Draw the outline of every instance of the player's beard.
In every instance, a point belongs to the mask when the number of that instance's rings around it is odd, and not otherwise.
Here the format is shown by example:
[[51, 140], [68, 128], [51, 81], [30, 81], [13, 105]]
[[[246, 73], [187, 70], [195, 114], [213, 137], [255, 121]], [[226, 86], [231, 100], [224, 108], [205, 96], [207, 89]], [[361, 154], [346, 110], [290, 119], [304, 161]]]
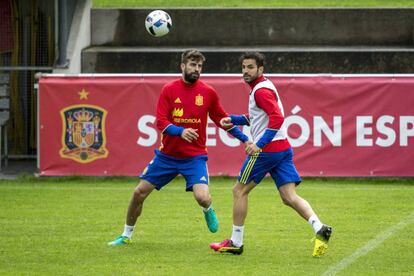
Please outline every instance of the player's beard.
[[243, 76], [243, 78], [246, 83], [250, 83], [257, 79], [259, 75], [258, 74], [257, 72], [256, 74], [252, 76], [247, 74], [246, 72]]
[[195, 72], [189, 73], [185, 72], [184, 75], [184, 79], [185, 81], [190, 83], [194, 83], [199, 79], [200, 73]]

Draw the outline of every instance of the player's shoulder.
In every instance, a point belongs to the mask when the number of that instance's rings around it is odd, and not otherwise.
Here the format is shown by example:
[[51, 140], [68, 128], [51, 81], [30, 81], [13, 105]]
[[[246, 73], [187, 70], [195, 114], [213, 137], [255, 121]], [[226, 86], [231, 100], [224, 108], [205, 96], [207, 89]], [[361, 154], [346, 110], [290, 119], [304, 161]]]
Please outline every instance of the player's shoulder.
[[276, 92], [277, 90], [273, 82], [269, 80], [267, 78], [262, 81], [256, 84], [254, 87], [252, 92], [258, 93], [265, 92], [263, 93], [272, 92]]
[[208, 84], [203, 81], [199, 80], [198, 82], [198, 86], [208, 93], [217, 94], [217, 93], [214, 87]]
[[268, 78], [264, 78], [264, 79], [256, 84], [253, 89], [257, 90], [263, 88], [269, 88], [274, 89], [276, 88], [274, 83], [270, 80]]
[[177, 87], [179, 91], [179, 84], [180, 86], [179, 80], [173, 80], [163, 85], [162, 90], [161, 88], [161, 93], [165, 95], [166, 94], [170, 94], [175, 92], [173, 91], [177, 91]]
[[166, 88], [177, 87], [177, 85], [179, 85], [181, 81], [179, 80], [181, 79], [177, 79], [166, 83], [167, 84], [164, 84], [163, 88]]

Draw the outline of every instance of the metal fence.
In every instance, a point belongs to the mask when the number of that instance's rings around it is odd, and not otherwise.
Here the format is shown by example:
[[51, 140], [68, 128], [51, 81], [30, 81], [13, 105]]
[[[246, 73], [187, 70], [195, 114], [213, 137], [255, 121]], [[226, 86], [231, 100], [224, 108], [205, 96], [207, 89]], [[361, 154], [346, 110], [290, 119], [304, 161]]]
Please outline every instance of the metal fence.
[[38, 72], [52, 72], [55, 59], [56, 46], [55, 37], [55, 1], [29, 0], [0, 0], [0, 76], [8, 80], [6, 88], [10, 101], [10, 117], [8, 125], [8, 136], [9, 154], [17, 156], [36, 156], [36, 97], [34, 87], [35, 80], [34, 75]]

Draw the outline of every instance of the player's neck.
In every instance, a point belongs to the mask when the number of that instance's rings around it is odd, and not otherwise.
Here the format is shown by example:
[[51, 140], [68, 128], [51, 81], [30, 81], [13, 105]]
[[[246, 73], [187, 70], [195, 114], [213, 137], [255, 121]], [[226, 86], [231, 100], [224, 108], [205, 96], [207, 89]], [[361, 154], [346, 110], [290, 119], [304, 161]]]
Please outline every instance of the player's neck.
[[266, 79], [265, 78], [263, 75], [263, 74], [259, 76], [256, 79], [249, 83], [248, 83], [249, 85], [252, 89], [260, 82]]

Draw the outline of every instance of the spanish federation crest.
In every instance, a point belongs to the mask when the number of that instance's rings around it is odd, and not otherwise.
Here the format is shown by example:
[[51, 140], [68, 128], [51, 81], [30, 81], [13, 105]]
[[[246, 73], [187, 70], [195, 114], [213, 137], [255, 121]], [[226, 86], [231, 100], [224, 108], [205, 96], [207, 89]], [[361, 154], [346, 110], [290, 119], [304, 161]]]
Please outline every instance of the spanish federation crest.
[[81, 163], [88, 163], [101, 158], [106, 158], [108, 155], [108, 151], [106, 147], [105, 122], [107, 111], [100, 107], [92, 105], [73, 105], [61, 110], [62, 126], [63, 131], [62, 136], [62, 148], [59, 155], [63, 158], [68, 158]]
[[198, 106], [202, 106], [203, 104], [203, 96], [199, 94], [198, 94], [195, 99], [195, 104]]

